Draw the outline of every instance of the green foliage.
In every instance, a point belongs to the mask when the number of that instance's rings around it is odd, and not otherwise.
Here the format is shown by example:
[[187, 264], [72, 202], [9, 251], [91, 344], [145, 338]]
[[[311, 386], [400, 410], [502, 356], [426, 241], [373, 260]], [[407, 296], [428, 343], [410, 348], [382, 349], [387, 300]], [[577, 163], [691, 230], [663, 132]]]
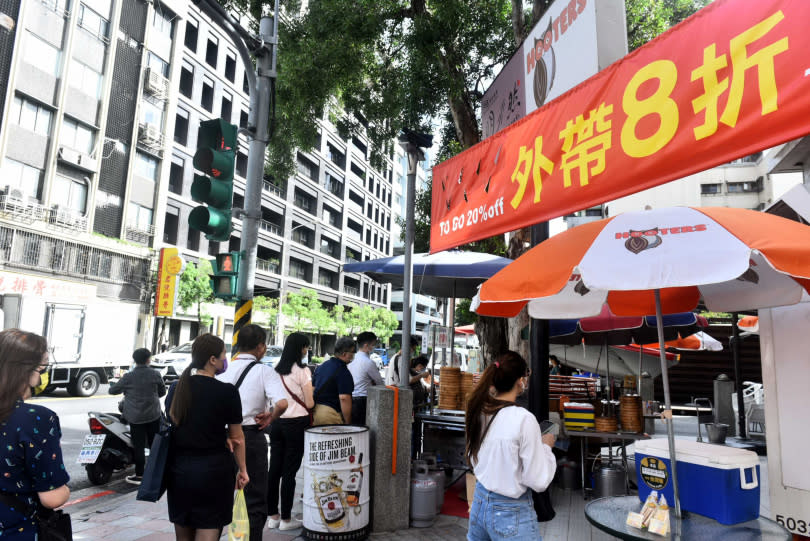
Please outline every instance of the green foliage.
[[376, 335], [381, 344], [386, 344], [398, 327], [399, 323], [395, 313], [385, 308], [376, 308], [373, 313], [373, 323], [371, 328]]
[[253, 300], [253, 312], [252, 316], [253, 322], [264, 327], [269, 327], [272, 332], [270, 333], [271, 339], [275, 336], [279, 310], [278, 305], [279, 301], [275, 298], [269, 298], [265, 296], [256, 296]]
[[311, 289], [305, 288], [297, 293], [291, 292], [287, 294], [286, 298], [281, 308], [283, 314], [291, 319], [294, 331], [300, 332], [306, 329], [312, 325], [311, 318], [322, 306], [316, 292]]
[[643, 45], [668, 29], [694, 13], [709, 4], [711, 0], [625, 0], [626, 11], [628, 42], [630, 52]]
[[353, 307], [350, 311], [345, 313], [344, 318], [347, 329], [345, 336], [354, 336], [359, 333], [372, 329], [374, 321], [374, 309], [367, 305]]
[[476, 314], [470, 310], [471, 299], [458, 299], [455, 308], [455, 326], [461, 326], [471, 324], [476, 322], [478, 318], [477, 314]]
[[[348, 333], [348, 326], [346, 320], [346, 307], [342, 305], [335, 305], [332, 309], [331, 316], [337, 336], [346, 336]], [[350, 310], [353, 305], [349, 305]]]
[[196, 265], [192, 262], [187, 263], [183, 272], [180, 276], [178, 295], [177, 297], [179, 305], [183, 311], [187, 311], [194, 305], [196, 305], [198, 322], [201, 328], [209, 326], [213, 320], [211, 316], [202, 309], [202, 303], [211, 299], [213, 292], [210, 285], [210, 279], [209, 275], [212, 271], [209, 260], [201, 260]]

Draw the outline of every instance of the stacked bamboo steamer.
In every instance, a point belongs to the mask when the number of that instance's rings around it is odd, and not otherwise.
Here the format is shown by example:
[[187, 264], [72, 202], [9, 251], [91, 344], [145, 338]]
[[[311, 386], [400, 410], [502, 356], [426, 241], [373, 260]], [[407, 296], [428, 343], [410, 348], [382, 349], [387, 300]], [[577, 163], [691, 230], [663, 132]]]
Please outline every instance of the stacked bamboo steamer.
[[472, 392], [474, 386], [473, 377], [472, 373], [463, 372], [461, 375], [461, 392], [460, 397], [461, 401], [459, 409], [466, 410], [468, 400]]
[[623, 431], [628, 432], [639, 433], [643, 431], [642, 414], [642, 405], [640, 396], [636, 395], [627, 395], [620, 397], [620, 411], [621, 423]]
[[440, 389], [438, 407], [445, 410], [459, 410], [461, 390], [461, 372], [459, 367], [441, 367], [440, 372]]

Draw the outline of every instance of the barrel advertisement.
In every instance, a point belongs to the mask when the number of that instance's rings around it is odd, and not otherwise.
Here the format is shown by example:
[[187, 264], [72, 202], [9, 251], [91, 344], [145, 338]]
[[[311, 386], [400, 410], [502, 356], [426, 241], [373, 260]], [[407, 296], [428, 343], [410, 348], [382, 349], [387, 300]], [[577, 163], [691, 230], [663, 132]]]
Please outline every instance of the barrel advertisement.
[[304, 534], [307, 539], [317, 541], [352, 541], [366, 538], [369, 532], [369, 475], [368, 431], [366, 427], [341, 426], [315, 427], [307, 430], [305, 440], [304, 471]]

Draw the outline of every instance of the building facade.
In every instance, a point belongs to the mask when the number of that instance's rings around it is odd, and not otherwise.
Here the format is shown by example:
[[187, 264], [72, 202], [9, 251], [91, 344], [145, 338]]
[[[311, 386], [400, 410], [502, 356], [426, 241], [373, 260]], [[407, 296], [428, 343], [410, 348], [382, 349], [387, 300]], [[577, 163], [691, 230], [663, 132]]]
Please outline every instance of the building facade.
[[[0, 167], [3, 173], [0, 204], [0, 269], [93, 281], [102, 297], [140, 305], [136, 343], [147, 345], [158, 324], [149, 316], [156, 251], [163, 246], [176, 246], [186, 261], [196, 261], [221, 252], [239, 249], [241, 222], [237, 219], [230, 242], [211, 242], [187, 225], [188, 214], [195, 205], [190, 196], [198, 122], [218, 117], [244, 128], [247, 124], [249, 99], [244, 67], [227, 34], [186, 0], [44, 0], [40, 1], [0, 0], [0, 11], [14, 21], [12, 29], [0, 28], [0, 71], [1, 93]], [[315, 289], [326, 308], [336, 304], [389, 306], [389, 288], [360, 275], [343, 275], [339, 270], [344, 261], [372, 259], [392, 254], [394, 153], [377, 168], [370, 165], [369, 143], [362, 135], [343, 140], [328, 119], [322, 120], [317, 148], [298, 154], [298, 173], [280, 182], [268, 177], [264, 183], [255, 294], [276, 297], [305, 288]], [[182, 314], [168, 322], [169, 341], [174, 345], [196, 335], [196, 316]], [[234, 207], [243, 207], [248, 146], [242, 135], [236, 161]], [[214, 328], [229, 337], [229, 321], [217, 321]]]

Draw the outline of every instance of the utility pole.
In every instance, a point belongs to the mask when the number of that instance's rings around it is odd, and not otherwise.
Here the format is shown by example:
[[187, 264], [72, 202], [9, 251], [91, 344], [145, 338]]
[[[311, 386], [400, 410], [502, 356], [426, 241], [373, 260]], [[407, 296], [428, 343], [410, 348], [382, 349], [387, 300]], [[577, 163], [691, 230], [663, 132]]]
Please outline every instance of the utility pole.
[[399, 361], [400, 387], [409, 388], [410, 355], [410, 340], [412, 324], [412, 284], [413, 276], [412, 261], [415, 231], [414, 214], [417, 164], [426, 158], [422, 148], [430, 148], [432, 144], [432, 135], [417, 133], [405, 128], [399, 138], [399, 144], [406, 152], [408, 159], [407, 190], [406, 197], [406, 225], [404, 255], [403, 284], [403, 325], [401, 355]]
[[[250, 98], [250, 109], [247, 129], [239, 130], [250, 138], [245, 195], [245, 209], [237, 210], [242, 220], [242, 226], [240, 247], [241, 259], [238, 270], [237, 291], [238, 298], [234, 318], [233, 347], [238, 350], [238, 330], [251, 323], [254, 291], [258, 234], [261, 218], [261, 196], [264, 178], [265, 153], [270, 137], [269, 122], [274, 95], [274, 87], [276, 76], [276, 61], [278, 38], [278, 0], [275, 0], [273, 17], [261, 16], [258, 37], [252, 36], [243, 28], [214, 0], [193, 0], [196, 5], [213, 20], [219, 23], [232, 40], [243, 62], [248, 79]], [[251, 55], [256, 59], [255, 73]]]

